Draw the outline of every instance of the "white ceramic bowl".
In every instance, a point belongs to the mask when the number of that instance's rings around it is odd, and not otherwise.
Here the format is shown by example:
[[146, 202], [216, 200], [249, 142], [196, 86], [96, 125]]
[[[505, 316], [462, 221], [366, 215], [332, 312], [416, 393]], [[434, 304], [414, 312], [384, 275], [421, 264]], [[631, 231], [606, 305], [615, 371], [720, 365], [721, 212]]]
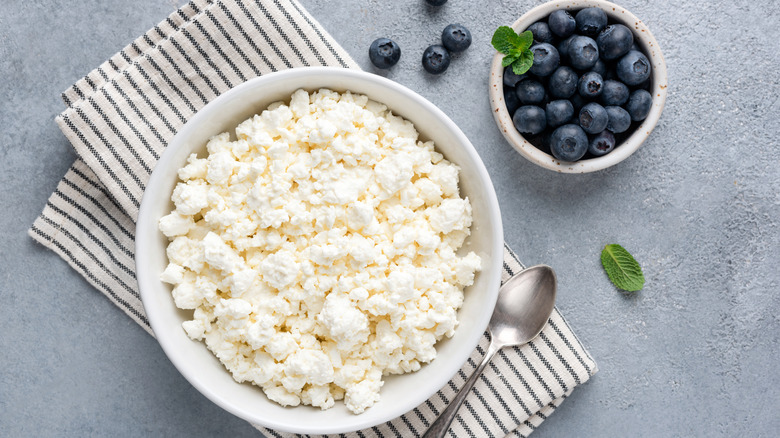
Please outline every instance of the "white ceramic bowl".
[[[308, 434], [340, 433], [357, 430], [383, 423], [407, 412], [423, 402], [446, 384], [468, 358], [488, 325], [498, 292], [503, 252], [503, 231], [496, 195], [487, 171], [473, 146], [457, 126], [438, 108], [414, 92], [394, 82], [373, 74], [338, 68], [301, 68], [271, 74], [248, 81], [223, 94], [205, 107], [183, 126], [161, 157], [147, 185], [140, 209], [136, 232], [136, 257], [137, 277], [142, 300], [152, 328], [165, 353], [186, 379], [203, 394], [221, 407], [250, 422], [280, 431]], [[191, 312], [175, 308], [170, 286], [161, 282], [158, 277], [167, 265], [166, 250], [167, 240], [157, 229], [158, 220], [174, 208], [170, 198], [177, 180], [177, 172], [191, 152], [204, 153], [206, 140], [213, 135], [234, 129], [239, 123], [264, 109], [273, 101], [288, 100], [294, 91], [301, 88], [312, 91], [323, 87], [342, 92], [348, 90], [365, 95], [388, 106], [393, 112], [413, 122], [423, 138], [434, 140], [437, 149], [448, 159], [461, 167], [460, 180], [461, 194], [469, 197], [473, 206], [473, 225], [464, 249], [476, 251], [483, 259], [483, 269], [472, 286], [466, 290], [464, 304], [459, 313], [459, 325], [454, 336], [437, 344], [438, 357], [416, 373], [388, 377], [381, 391], [381, 401], [360, 415], [351, 414], [340, 401], [328, 411], [305, 406], [285, 408], [268, 400], [261, 389], [250, 384], [238, 384], [203, 343], [190, 340], [181, 327], [182, 322], [191, 318]]]
[[532, 9], [517, 20], [511, 27], [517, 32], [525, 31], [531, 24], [546, 18], [549, 14], [558, 9], [578, 10], [588, 7], [598, 7], [604, 10], [610, 19], [623, 24], [633, 31], [635, 40], [652, 64], [652, 83], [650, 91], [653, 98], [653, 105], [647, 117], [637, 128], [632, 135], [616, 146], [614, 150], [604, 156], [572, 162], [561, 161], [531, 144], [515, 129], [511, 115], [506, 107], [503, 94], [503, 74], [504, 68], [500, 65], [504, 54], [496, 53], [491, 64], [489, 91], [494, 118], [505, 139], [523, 156], [539, 166], [562, 173], [586, 173], [605, 169], [622, 161], [635, 152], [650, 134], [660, 117], [667, 94], [667, 70], [659, 45], [645, 24], [625, 8], [610, 2], [599, 0], [568, 0], [547, 2]]

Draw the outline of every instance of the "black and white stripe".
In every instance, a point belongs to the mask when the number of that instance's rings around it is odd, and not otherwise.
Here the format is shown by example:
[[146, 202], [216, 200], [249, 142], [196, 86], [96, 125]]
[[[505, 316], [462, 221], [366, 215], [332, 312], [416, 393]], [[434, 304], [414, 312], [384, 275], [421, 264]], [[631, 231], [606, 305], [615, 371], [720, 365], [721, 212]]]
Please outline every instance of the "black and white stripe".
[[[358, 68], [356, 63], [295, 0], [193, 0], [117, 53], [61, 94], [67, 108], [56, 121], [79, 155], [28, 233], [36, 240], [54, 251], [151, 334], [138, 294], [134, 270], [134, 220], [145, 185], [162, 151], [184, 122], [215, 97], [245, 80], [282, 69], [318, 65]], [[597, 371], [595, 363], [556, 308], [540, 337], [522, 348], [502, 350], [487, 367], [469, 395], [450, 431], [451, 437], [526, 436], [535, 430], [575, 388]], [[409, 413], [390, 422], [361, 431], [338, 435], [345, 438], [419, 436], [449, 403], [484, 356], [489, 340], [486, 333], [466, 363], [445, 387]], [[502, 282], [525, 268], [509, 248], [505, 247]], [[296, 435], [259, 428], [267, 436], [286, 438]]]
[[[56, 120], [79, 154], [109, 191], [115, 194], [121, 208], [132, 217], [136, 215], [145, 182], [164, 147], [186, 120], [212, 99], [237, 84], [259, 75], [281, 69], [312, 65], [332, 65], [357, 68], [356, 64], [302, 8], [291, 0], [217, 1], [196, 0], [174, 13], [75, 84], [62, 95], [69, 107]], [[81, 113], [101, 116], [84, 118]]]

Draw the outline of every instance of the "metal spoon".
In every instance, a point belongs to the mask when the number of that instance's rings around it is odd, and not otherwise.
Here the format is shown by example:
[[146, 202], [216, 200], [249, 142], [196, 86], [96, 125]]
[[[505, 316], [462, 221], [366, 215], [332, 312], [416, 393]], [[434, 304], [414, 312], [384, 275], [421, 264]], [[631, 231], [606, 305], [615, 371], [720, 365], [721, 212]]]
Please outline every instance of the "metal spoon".
[[557, 284], [556, 275], [551, 267], [544, 265], [538, 265], [528, 268], [513, 276], [500, 288], [496, 305], [488, 327], [491, 339], [485, 357], [449, 405], [423, 435], [423, 438], [440, 438], [445, 436], [461, 405], [486, 366], [495, 354], [503, 347], [523, 345], [537, 336], [545, 325], [553, 311]]

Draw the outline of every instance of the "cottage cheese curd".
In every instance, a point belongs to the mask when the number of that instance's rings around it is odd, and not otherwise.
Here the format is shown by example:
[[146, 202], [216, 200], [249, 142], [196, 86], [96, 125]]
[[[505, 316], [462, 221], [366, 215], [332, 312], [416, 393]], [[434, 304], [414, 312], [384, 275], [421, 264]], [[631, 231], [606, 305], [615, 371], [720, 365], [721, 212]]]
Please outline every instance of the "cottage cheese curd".
[[170, 240], [167, 250], [169, 262], [160, 279], [173, 285], [172, 295], [178, 308], [194, 310], [193, 318], [182, 325], [190, 338], [203, 341], [239, 382], [250, 382], [262, 388], [268, 398], [284, 406], [311, 405], [326, 409], [342, 398], [348, 409], [358, 415], [378, 401], [383, 375], [413, 372], [436, 357], [435, 343], [444, 336], [452, 336], [457, 324], [456, 312], [463, 303], [463, 287], [471, 285], [482, 261], [472, 252], [462, 256], [456, 253], [468, 235], [472, 219], [470, 202], [458, 195], [458, 168], [434, 150], [433, 142], [420, 142], [413, 124], [364, 96], [323, 89], [311, 94], [298, 89], [288, 104], [278, 103], [236, 127], [236, 141], [226, 132], [208, 140], [206, 159], [191, 154], [172, 196], [176, 209], [159, 221], [159, 228]]

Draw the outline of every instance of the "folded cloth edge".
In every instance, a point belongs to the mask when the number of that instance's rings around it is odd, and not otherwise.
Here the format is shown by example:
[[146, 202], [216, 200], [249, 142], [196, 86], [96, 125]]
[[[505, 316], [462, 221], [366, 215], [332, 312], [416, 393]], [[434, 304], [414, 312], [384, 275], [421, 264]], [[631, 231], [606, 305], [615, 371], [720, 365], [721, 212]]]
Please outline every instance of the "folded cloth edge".
[[[219, 0], [193, 0], [121, 50], [61, 94], [68, 107], [54, 119], [83, 161], [88, 165], [124, 211], [134, 218], [148, 177], [164, 146], [189, 117], [219, 94], [252, 77], [282, 69], [317, 65], [360, 68], [346, 51], [340, 47], [313, 17], [294, 0], [257, 0], [253, 1]], [[233, 39], [231, 31], [238, 33]]]

